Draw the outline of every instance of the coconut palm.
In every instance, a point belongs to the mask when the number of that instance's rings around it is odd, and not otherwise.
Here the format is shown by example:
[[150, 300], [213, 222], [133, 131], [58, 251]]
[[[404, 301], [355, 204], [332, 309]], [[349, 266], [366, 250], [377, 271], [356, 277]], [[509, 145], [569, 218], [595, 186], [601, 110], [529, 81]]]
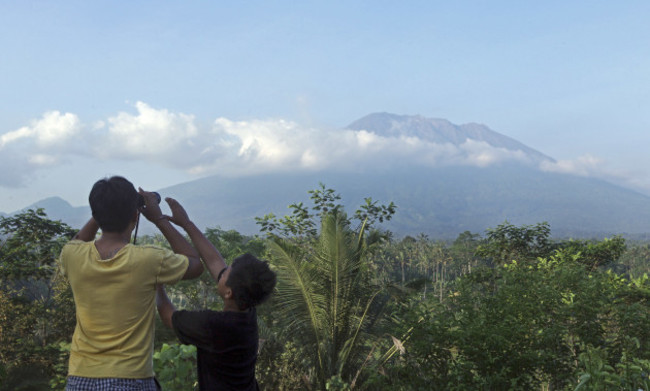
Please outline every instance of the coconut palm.
[[277, 304], [278, 317], [287, 332], [287, 337], [304, 348], [306, 365], [313, 370], [309, 383], [324, 390], [328, 381], [346, 383], [352, 388], [357, 388], [363, 378], [364, 370], [370, 363], [373, 344], [379, 340], [373, 332], [377, 329], [386, 300], [380, 287], [371, 282], [366, 262], [369, 247], [376, 237], [366, 234], [365, 224], [356, 232], [349, 227], [349, 221], [341, 210], [336, 209], [321, 216], [321, 232], [312, 244], [306, 245], [287, 239], [275, 237], [270, 242], [270, 252], [272, 261], [278, 274], [277, 294], [274, 300]]

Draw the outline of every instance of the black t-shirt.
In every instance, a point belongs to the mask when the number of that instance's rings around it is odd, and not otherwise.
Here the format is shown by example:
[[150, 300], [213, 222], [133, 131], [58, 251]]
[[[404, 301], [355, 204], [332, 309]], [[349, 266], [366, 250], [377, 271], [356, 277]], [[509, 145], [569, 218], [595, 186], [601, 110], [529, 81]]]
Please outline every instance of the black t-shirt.
[[258, 333], [256, 311], [254, 307], [251, 311], [237, 312], [226, 311], [220, 312], [207, 310], [199, 311], [174, 311], [172, 318], [172, 322], [176, 335], [183, 344], [193, 345], [197, 346], [198, 375], [199, 390], [257, 391], [259, 389], [255, 377], [255, 365], [257, 357], [258, 343]]

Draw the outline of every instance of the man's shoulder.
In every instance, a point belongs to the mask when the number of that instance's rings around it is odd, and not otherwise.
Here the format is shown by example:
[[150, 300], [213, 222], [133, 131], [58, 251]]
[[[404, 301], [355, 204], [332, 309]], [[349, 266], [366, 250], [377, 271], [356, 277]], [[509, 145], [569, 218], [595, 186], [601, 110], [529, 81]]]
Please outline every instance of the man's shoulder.
[[82, 240], [76, 239], [72, 239], [64, 244], [61, 251], [63, 253], [65, 252], [76, 251], [95, 244], [92, 241], [88, 242]]
[[67, 246], [81, 246], [85, 245], [86, 246], [94, 243], [92, 242], [94, 241], [85, 241], [78, 239], [72, 239], [65, 243], [64, 247]]
[[151, 244], [130, 244], [129, 246], [130, 248], [135, 250], [150, 251], [172, 251], [159, 245]]
[[152, 255], [157, 257], [161, 257], [173, 255], [174, 253], [173, 251], [167, 248], [158, 245], [148, 244], [129, 244], [126, 246], [126, 250], [131, 253], [135, 253]]

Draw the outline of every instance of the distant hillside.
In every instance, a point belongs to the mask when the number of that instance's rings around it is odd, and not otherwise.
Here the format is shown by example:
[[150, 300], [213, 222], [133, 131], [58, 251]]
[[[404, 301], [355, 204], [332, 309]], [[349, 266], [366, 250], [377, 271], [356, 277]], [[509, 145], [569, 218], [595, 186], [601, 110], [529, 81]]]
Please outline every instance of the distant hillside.
[[[466, 231], [482, 234], [488, 229], [506, 221], [518, 225], [549, 222], [554, 237], [601, 237], [616, 234], [638, 235], [650, 233], [650, 197], [600, 180], [539, 171], [535, 162], [553, 160], [542, 153], [478, 124], [455, 125], [445, 120], [381, 113], [370, 115], [353, 122], [348, 129], [369, 131], [383, 137], [405, 137], [437, 144], [461, 145], [469, 139], [486, 143], [495, 148], [525, 154], [526, 159], [516, 161], [506, 160], [482, 168], [465, 165], [450, 165], [431, 167], [406, 161], [400, 166], [387, 169], [368, 169], [362, 172], [325, 171], [313, 173], [294, 173], [272, 174], [235, 178], [212, 176], [158, 190], [161, 194], [179, 199], [199, 226], [235, 229], [246, 234], [257, 234], [258, 229], [254, 219], [271, 212], [281, 217], [289, 213], [288, 205], [294, 202], [311, 203], [307, 191], [318, 188], [320, 182], [340, 193], [348, 212], [352, 213], [368, 196], [382, 203], [394, 202], [398, 207], [395, 218], [384, 226], [397, 236], [425, 234], [432, 238], [451, 239]], [[75, 227], [81, 227], [91, 214], [88, 207], [74, 208], [60, 198], [50, 198], [33, 205], [44, 207], [51, 218], [60, 219]], [[142, 233], [154, 233], [154, 227], [144, 221], [140, 229]]]
[[544, 173], [520, 166], [484, 168], [464, 167], [362, 174], [334, 173], [315, 175], [270, 175], [236, 179], [211, 177], [161, 190], [162, 194], [171, 195], [183, 201], [201, 225], [235, 229], [247, 233], [257, 233], [254, 218], [272, 212], [280, 216], [290, 213], [287, 207], [291, 202], [302, 201], [311, 206], [307, 191], [318, 187], [320, 181], [340, 193], [349, 213], [361, 205], [365, 196], [384, 203], [395, 202], [398, 206], [396, 217], [384, 226], [400, 236], [424, 233], [433, 238], [454, 238], [465, 230], [482, 234], [488, 228], [497, 226], [507, 220], [518, 225], [549, 221], [554, 236], [590, 237], [617, 234], [638, 234], [650, 232], [650, 197], [597, 180], [558, 174]]
[[52, 220], [60, 220], [75, 228], [80, 228], [90, 217], [90, 209], [88, 206], [82, 207], [73, 207], [66, 201], [58, 197], [49, 197], [25, 207], [21, 210], [11, 214], [14, 215], [28, 209], [34, 209], [43, 208], [47, 214], [48, 218]]

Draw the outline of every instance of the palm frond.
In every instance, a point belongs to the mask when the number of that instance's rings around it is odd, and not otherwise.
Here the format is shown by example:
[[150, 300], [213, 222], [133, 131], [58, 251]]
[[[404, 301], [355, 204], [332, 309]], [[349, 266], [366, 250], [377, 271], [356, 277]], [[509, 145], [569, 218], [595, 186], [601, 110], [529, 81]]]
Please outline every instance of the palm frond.
[[269, 251], [278, 274], [278, 285], [276, 298], [282, 312], [282, 321], [291, 331], [291, 338], [301, 337], [303, 342], [315, 345], [318, 357], [313, 366], [319, 383], [324, 386], [326, 380], [335, 375], [352, 377], [364, 366], [373, 343], [367, 343], [373, 338], [371, 333], [381, 317], [387, 295], [382, 295], [383, 289], [372, 282], [368, 273], [367, 260], [368, 250], [364, 223], [357, 232], [351, 230], [345, 214], [339, 212], [322, 214], [320, 235], [309, 247], [302, 247], [283, 239], [275, 238], [270, 242]]
[[363, 330], [364, 323], [367, 321], [367, 317], [370, 309], [375, 299], [380, 293], [380, 291], [376, 291], [370, 298], [366, 304], [363, 314], [357, 319], [356, 325], [350, 338], [347, 339], [344, 347], [341, 351], [339, 362], [340, 362], [340, 366], [339, 371], [343, 372], [344, 366], [348, 363], [348, 359], [352, 350], [356, 348], [358, 345], [359, 336]]
[[[302, 260], [297, 249], [282, 239], [276, 239], [269, 244], [269, 249], [273, 257], [279, 280], [277, 287], [277, 300], [280, 304], [285, 319], [290, 319], [288, 329], [311, 330], [305, 334], [315, 346], [320, 347], [322, 343], [323, 320], [326, 316], [324, 311], [325, 305], [325, 297], [317, 290], [319, 275], [309, 263]], [[318, 361], [322, 364], [321, 348], [318, 348]]]

